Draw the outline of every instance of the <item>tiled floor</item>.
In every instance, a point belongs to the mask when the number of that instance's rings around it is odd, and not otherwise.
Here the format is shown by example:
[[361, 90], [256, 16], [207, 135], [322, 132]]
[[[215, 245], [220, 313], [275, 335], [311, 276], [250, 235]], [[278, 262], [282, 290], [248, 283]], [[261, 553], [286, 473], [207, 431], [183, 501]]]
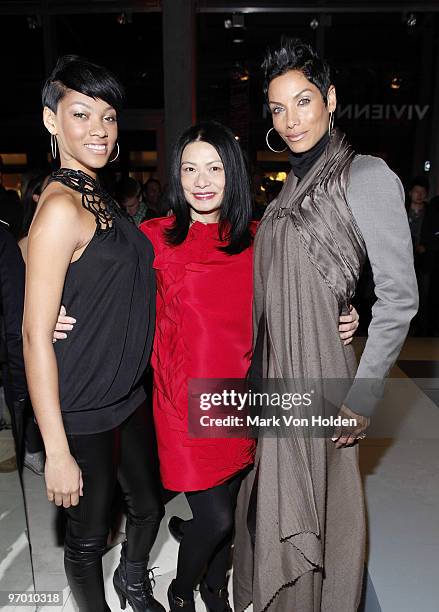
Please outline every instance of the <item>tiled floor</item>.
[[[380, 414], [383, 431], [394, 433], [379, 440], [370, 436], [362, 443], [361, 466], [365, 484], [369, 525], [368, 567], [369, 583], [364, 611], [372, 612], [438, 612], [439, 606], [439, 410], [435, 401], [438, 380], [412, 381], [406, 377], [406, 372], [421, 377], [438, 376], [439, 348], [439, 340], [408, 339], [394, 374], [401, 380], [400, 386], [393, 389], [392, 402], [383, 403]], [[57, 510], [46, 501], [42, 478], [25, 470], [25, 486], [29, 512], [30, 532], [37, 589], [64, 590], [64, 611], [72, 612], [76, 609], [64, 576], [61, 547], [57, 546], [56, 528]], [[0, 474], [0, 590], [30, 588], [31, 578], [29, 558], [24, 535], [24, 516], [16, 473]], [[169, 503], [151, 559], [157, 578], [155, 594], [165, 604], [167, 587], [174, 574], [177, 546], [167, 532], [167, 520], [173, 513], [189, 518], [190, 512], [184, 497], [180, 495]], [[118, 562], [119, 544], [104, 556], [104, 569], [108, 602], [114, 612], [119, 611], [119, 604], [111, 584], [112, 573]], [[33, 609], [7, 606], [4, 611]], [[6, 443], [0, 438], [0, 461]], [[198, 598], [197, 610], [205, 610]], [[54, 606], [42, 610], [60, 610]], [[358, 344], [361, 351], [361, 339]]]

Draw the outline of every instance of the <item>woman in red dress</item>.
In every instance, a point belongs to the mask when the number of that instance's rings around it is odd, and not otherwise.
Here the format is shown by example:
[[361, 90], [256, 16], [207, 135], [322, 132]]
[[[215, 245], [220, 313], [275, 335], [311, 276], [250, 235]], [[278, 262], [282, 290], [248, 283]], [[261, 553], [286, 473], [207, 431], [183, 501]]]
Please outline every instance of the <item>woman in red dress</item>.
[[176, 215], [144, 222], [140, 227], [153, 243], [157, 284], [157, 319], [152, 361], [154, 373], [153, 403], [162, 481], [165, 488], [185, 493], [194, 518], [185, 524], [184, 535], [180, 545], [176, 578], [168, 592], [171, 609], [194, 610], [193, 590], [206, 565], [207, 571], [200, 587], [202, 597], [209, 610], [230, 611], [225, 586], [229, 562], [235, 504], [240, 483], [246, 469], [253, 463], [255, 444], [253, 439], [192, 439], [188, 433], [188, 378], [244, 378], [248, 370], [252, 339], [252, 243], [256, 225], [251, 222], [252, 207], [246, 168], [239, 145], [230, 130], [215, 122], [205, 122], [192, 127], [183, 133], [174, 151], [168, 200]]

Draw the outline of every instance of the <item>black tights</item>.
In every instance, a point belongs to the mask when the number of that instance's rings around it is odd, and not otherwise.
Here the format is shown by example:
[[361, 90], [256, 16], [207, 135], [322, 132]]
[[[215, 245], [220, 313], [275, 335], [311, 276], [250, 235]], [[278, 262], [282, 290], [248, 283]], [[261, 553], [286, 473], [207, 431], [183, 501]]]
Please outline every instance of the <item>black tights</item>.
[[68, 435], [70, 450], [82, 471], [83, 483], [83, 493], [78, 506], [65, 509], [67, 520], [64, 563], [69, 584], [81, 612], [103, 612], [109, 610], [105, 598], [101, 558], [106, 548], [111, 516], [111, 505], [117, 480], [122, 490], [127, 510], [127, 558], [131, 561], [146, 561], [156, 537], [164, 511], [161, 494], [152, 417], [144, 403], [125, 421], [115, 429], [97, 434]]
[[225, 586], [227, 572], [230, 565], [230, 556], [234, 523], [234, 515], [237, 497], [242, 479], [247, 470], [241, 472], [225, 483], [206, 490], [185, 493], [194, 518], [184, 524], [184, 535], [180, 545], [178, 557], [177, 573], [174, 585], [174, 593], [188, 600], [193, 599], [193, 591], [203, 572], [207, 568], [204, 579], [212, 589], [219, 589]]

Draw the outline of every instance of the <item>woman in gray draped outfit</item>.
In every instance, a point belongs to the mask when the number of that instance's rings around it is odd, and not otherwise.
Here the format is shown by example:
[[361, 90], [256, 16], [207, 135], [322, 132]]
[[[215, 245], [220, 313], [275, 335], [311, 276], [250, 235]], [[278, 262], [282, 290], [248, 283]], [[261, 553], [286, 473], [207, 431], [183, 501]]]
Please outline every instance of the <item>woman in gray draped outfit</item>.
[[[363, 494], [358, 464], [358, 438], [363, 437], [378, 396], [376, 390], [396, 360], [417, 307], [417, 287], [413, 266], [410, 233], [404, 209], [404, 191], [398, 178], [380, 158], [356, 154], [341, 131], [332, 127], [337, 98], [327, 64], [307, 45], [296, 39], [284, 39], [279, 48], [267, 54], [264, 63], [266, 96], [272, 115], [273, 127], [290, 150], [292, 169], [279, 197], [269, 205], [257, 232], [254, 249], [254, 291], [255, 361], [263, 379], [353, 379], [339, 413], [356, 418], [356, 426], [336, 430], [331, 439], [295, 435], [259, 438], [256, 465], [242, 485], [238, 502], [234, 562], [234, 596], [236, 612], [241, 612], [253, 601], [253, 612], [356, 612], [360, 600], [365, 552], [365, 519]], [[369, 257], [374, 277], [376, 300], [365, 348], [357, 369], [353, 348], [342, 344], [336, 330], [339, 315], [349, 307], [365, 257]]]

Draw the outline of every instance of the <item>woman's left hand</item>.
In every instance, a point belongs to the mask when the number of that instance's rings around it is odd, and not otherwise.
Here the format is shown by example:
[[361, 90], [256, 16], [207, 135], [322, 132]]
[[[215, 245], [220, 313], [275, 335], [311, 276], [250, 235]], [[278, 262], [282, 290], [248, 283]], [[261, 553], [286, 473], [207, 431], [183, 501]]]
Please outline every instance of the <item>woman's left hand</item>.
[[363, 439], [365, 436], [365, 431], [370, 423], [370, 418], [357, 414], [350, 410], [347, 406], [343, 405], [339, 411], [338, 416], [344, 419], [355, 419], [355, 424], [348, 426], [337, 426], [331, 439], [335, 444], [336, 448], [340, 448], [353, 445], [358, 439]]
[[341, 315], [339, 319], [339, 334], [342, 341], [345, 346], [352, 342], [353, 337], [358, 329], [359, 323], [359, 317], [358, 313], [355, 308], [351, 304], [350, 309], [350, 313], [347, 315]]

